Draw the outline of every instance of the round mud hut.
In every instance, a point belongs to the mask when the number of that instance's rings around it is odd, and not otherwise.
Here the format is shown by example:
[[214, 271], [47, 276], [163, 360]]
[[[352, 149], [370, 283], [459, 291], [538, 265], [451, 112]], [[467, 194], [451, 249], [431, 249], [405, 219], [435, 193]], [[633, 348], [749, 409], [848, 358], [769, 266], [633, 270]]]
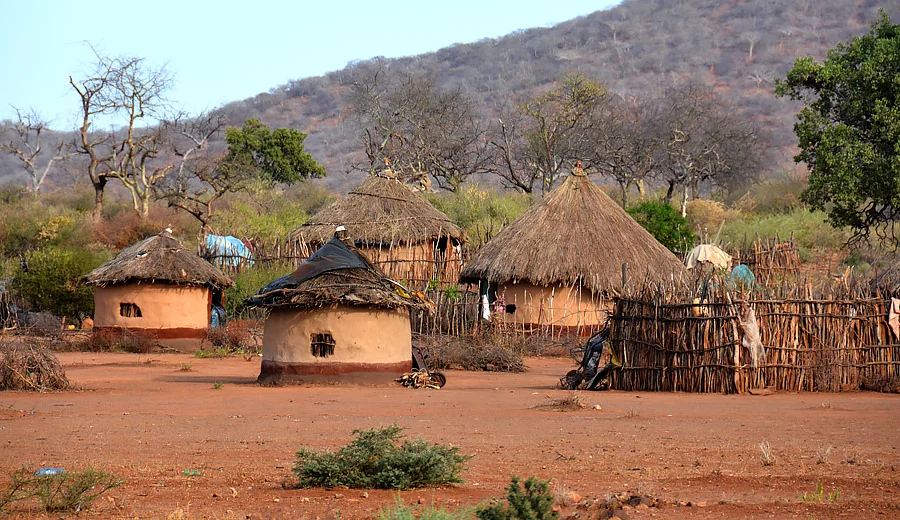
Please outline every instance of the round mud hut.
[[155, 341], [162, 345], [184, 351], [196, 350], [206, 337], [213, 306], [223, 304], [222, 289], [232, 285], [232, 280], [219, 269], [186, 248], [170, 234], [164, 231], [122, 250], [114, 259], [91, 272], [85, 278], [86, 283], [94, 286], [94, 335], [120, 336], [126, 331], [141, 338]]
[[433, 280], [441, 284], [456, 284], [461, 266], [461, 246], [465, 241], [464, 232], [443, 213], [431, 205], [423, 195], [395, 178], [389, 169], [370, 177], [346, 195], [320, 211], [302, 226], [291, 233], [289, 240], [302, 256], [307, 256], [329, 241], [337, 226], [344, 226], [350, 241], [390, 278], [403, 281], [412, 289], [424, 290]]
[[270, 309], [264, 325], [263, 354], [259, 383], [266, 384], [347, 382], [368, 383], [388, 383], [411, 369], [412, 352], [410, 310], [427, 308], [427, 302], [385, 276], [360, 251], [337, 238], [332, 238], [307, 259], [291, 274], [271, 282], [248, 300], [249, 304]]
[[590, 334], [605, 322], [610, 308], [610, 293], [623, 287], [623, 277], [627, 283], [668, 282], [684, 276], [685, 270], [679, 259], [661, 244], [588, 178], [581, 168], [577, 166], [562, 184], [553, 190], [478, 250], [461, 272], [460, 281], [464, 283], [480, 283], [482, 297], [489, 302], [492, 318], [528, 330], [544, 329], [552, 333]]

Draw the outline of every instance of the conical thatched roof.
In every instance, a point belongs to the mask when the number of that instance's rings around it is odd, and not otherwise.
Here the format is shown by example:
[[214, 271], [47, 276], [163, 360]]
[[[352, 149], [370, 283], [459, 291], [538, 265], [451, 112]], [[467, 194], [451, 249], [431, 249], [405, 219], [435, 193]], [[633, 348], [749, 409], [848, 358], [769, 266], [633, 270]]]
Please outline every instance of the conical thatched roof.
[[255, 295], [247, 300], [249, 304], [262, 307], [307, 309], [341, 304], [396, 308], [401, 307], [426, 308], [426, 302], [417, 296], [409, 293], [399, 284], [389, 279], [360, 252], [337, 238], [333, 238], [307, 259], [291, 274], [278, 279], [265, 286]]
[[302, 226], [291, 233], [291, 240], [322, 245], [331, 238], [337, 226], [345, 226], [350, 239], [359, 245], [418, 243], [442, 237], [450, 237], [461, 243], [465, 240], [463, 231], [444, 214], [432, 206], [420, 193], [412, 191], [409, 187], [396, 179], [373, 175], [345, 196], [320, 211]]
[[622, 287], [622, 264], [626, 262], [628, 282], [662, 282], [680, 278], [686, 273], [679, 259], [661, 244], [577, 168], [566, 180], [477, 251], [460, 274], [461, 282], [475, 282], [481, 279], [496, 283], [528, 282], [540, 286], [581, 284], [592, 291], [599, 293]]
[[227, 287], [233, 284], [232, 280], [219, 269], [186, 248], [170, 234], [165, 231], [147, 238], [123, 250], [112, 260], [94, 270], [85, 277], [85, 283], [100, 286], [132, 282], [157, 282], [190, 285], [211, 285], [219, 287]]

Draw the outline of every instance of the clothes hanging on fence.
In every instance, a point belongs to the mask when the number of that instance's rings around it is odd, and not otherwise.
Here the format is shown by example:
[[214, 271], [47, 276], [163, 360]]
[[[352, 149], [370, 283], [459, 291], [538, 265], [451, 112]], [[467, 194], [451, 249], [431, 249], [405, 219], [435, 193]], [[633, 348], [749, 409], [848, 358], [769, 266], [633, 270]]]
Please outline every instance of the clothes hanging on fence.
[[889, 313], [889, 318], [888, 322], [890, 327], [893, 332], [895, 337], [900, 338], [900, 299], [892, 298]]
[[745, 303], [741, 305], [741, 310], [739, 316], [739, 321], [743, 330], [742, 346], [749, 350], [751, 358], [751, 365], [754, 369], [759, 366], [760, 361], [765, 361], [765, 349], [760, 340], [760, 330], [752, 307]]

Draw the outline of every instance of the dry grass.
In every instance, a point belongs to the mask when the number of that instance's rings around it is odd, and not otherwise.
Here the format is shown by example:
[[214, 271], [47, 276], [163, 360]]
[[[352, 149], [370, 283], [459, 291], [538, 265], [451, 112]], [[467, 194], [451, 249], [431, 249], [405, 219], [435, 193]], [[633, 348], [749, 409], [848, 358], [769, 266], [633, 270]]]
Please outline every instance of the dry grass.
[[547, 402], [535, 406], [532, 408], [539, 410], [548, 410], [564, 412], [567, 411], [578, 411], [586, 408], [586, 405], [579, 394], [576, 392], [561, 398], [551, 399]]
[[36, 338], [16, 338], [11, 341], [0, 344], [0, 390], [18, 390], [43, 392], [68, 389], [72, 386], [56, 356], [44, 342]]
[[761, 451], [761, 459], [764, 466], [771, 466], [775, 464], [776, 460], [775, 456], [774, 451], [768, 441], [764, 441], [758, 444]]

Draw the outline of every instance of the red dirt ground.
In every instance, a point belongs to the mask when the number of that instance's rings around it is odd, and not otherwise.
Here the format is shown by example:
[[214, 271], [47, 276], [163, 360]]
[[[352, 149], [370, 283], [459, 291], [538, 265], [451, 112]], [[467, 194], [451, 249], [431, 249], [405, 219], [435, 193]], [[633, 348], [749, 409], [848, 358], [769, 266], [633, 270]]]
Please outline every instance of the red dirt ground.
[[[448, 385], [441, 391], [392, 387], [309, 387], [263, 388], [255, 384], [260, 362], [240, 359], [201, 359], [186, 355], [64, 353], [60, 357], [79, 392], [45, 393], [0, 392], [0, 481], [19, 467], [63, 466], [73, 471], [90, 466], [106, 469], [128, 479], [125, 485], [102, 496], [84, 516], [108, 518], [370, 518], [397, 499], [448, 506], [474, 505], [503, 493], [512, 475], [553, 478], [552, 488], [563, 498], [572, 490], [584, 498], [577, 504], [566, 504], [561, 518], [597, 518], [596, 503], [615, 493], [640, 492], [660, 499], [660, 508], [628, 510], [629, 518], [900, 518], [900, 396], [864, 392], [835, 394], [717, 395], [605, 392], [579, 394], [587, 408], [568, 412], [540, 410], [534, 407], [571, 394], [554, 388], [558, 378], [573, 366], [569, 360], [532, 358], [524, 374], [448, 372]], [[461, 486], [403, 492], [283, 488], [297, 448], [335, 449], [351, 439], [353, 429], [398, 423], [409, 436], [460, 446], [462, 453], [475, 454]], [[766, 440], [773, 449], [777, 462], [764, 466], [759, 445]], [[825, 497], [800, 499], [816, 491], [817, 480], [822, 482]], [[186, 477], [184, 470], [201, 470], [202, 476]]]

